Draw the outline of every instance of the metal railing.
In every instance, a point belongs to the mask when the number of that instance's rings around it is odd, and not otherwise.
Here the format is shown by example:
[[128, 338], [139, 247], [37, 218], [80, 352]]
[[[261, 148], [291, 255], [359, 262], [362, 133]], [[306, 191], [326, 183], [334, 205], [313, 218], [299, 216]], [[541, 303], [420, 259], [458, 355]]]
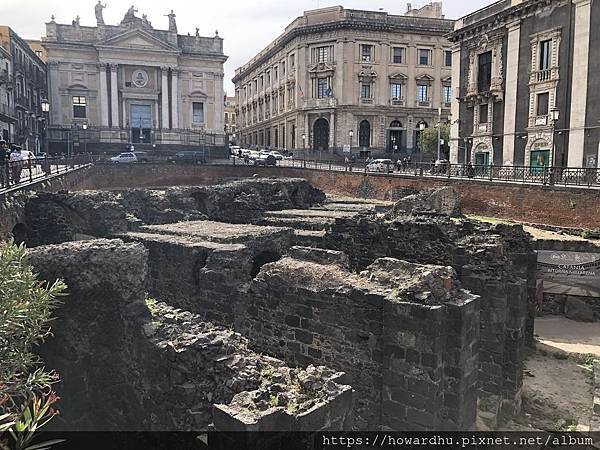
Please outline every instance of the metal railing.
[[456, 164], [415, 163], [395, 163], [380, 166], [378, 170], [369, 170], [363, 160], [348, 164], [338, 161], [327, 161], [296, 159], [286, 159], [277, 162], [279, 166], [332, 171], [345, 171], [386, 174], [390, 175], [472, 180], [502, 183], [514, 183], [595, 188], [600, 188], [600, 168], [569, 168], [547, 167], [507, 166]]
[[69, 172], [92, 163], [92, 159], [90, 155], [78, 155], [67, 158], [52, 157], [38, 158], [30, 158], [20, 161], [6, 161], [0, 162], [0, 191], [10, 188], [18, 187], [48, 178], [52, 176]]

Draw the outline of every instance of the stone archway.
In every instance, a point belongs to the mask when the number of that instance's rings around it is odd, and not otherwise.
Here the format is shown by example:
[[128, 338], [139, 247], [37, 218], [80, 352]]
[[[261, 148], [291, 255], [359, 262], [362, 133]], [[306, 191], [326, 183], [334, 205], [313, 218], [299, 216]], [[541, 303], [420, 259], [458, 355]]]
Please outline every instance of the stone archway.
[[390, 123], [389, 129], [388, 146], [388, 152], [397, 153], [401, 152], [402, 144], [402, 124], [399, 120], [395, 120]]
[[329, 148], [329, 122], [324, 118], [320, 118], [315, 121], [313, 128], [313, 150], [318, 151], [327, 151]]
[[369, 148], [371, 144], [371, 126], [369, 121], [365, 119], [360, 122], [359, 127], [359, 146], [362, 148]]

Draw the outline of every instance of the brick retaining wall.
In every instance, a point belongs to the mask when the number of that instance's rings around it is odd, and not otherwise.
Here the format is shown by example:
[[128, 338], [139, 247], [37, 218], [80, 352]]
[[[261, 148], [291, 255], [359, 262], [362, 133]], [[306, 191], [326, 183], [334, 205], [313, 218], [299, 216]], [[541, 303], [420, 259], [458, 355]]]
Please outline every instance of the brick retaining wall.
[[590, 228], [600, 228], [600, 191], [572, 188], [510, 184], [493, 184], [483, 181], [475, 181], [415, 178], [373, 174], [319, 171], [305, 169], [281, 167], [269, 168], [249, 166], [206, 166], [145, 164], [124, 166], [110, 165], [97, 165], [93, 173], [78, 185], [77, 189], [91, 189], [213, 184], [233, 178], [250, 177], [254, 175], [296, 177], [305, 178], [312, 184], [330, 194], [386, 199], [392, 197], [397, 189], [412, 187], [418, 190], [452, 186], [459, 192], [464, 213], [559, 226]]

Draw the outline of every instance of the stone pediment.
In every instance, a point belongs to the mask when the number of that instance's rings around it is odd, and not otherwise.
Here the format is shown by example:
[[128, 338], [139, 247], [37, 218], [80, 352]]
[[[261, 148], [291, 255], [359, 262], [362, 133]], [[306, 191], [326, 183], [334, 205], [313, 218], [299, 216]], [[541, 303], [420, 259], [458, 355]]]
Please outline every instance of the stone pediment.
[[150, 33], [142, 29], [137, 29], [129, 30], [105, 40], [97, 44], [98, 47], [108, 47], [122, 49], [130, 49], [150, 51], [167, 51], [176, 52], [179, 50], [170, 44], [154, 36]]
[[396, 72], [398, 73], [390, 74], [389, 76], [390, 80], [395, 81], [403, 82], [407, 80], [408, 78], [406, 75], [400, 72]]

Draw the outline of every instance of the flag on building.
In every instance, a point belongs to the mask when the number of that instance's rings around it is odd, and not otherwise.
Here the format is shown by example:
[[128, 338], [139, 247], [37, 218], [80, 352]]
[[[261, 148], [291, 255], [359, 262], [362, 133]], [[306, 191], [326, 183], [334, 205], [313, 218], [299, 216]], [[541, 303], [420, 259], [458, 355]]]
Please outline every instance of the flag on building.
[[333, 97], [332, 89], [330, 87], [325, 91], [325, 95], [328, 99], [329, 98]]
[[304, 94], [302, 90], [301, 86], [298, 86], [299, 95], [302, 99], [304, 96]]

